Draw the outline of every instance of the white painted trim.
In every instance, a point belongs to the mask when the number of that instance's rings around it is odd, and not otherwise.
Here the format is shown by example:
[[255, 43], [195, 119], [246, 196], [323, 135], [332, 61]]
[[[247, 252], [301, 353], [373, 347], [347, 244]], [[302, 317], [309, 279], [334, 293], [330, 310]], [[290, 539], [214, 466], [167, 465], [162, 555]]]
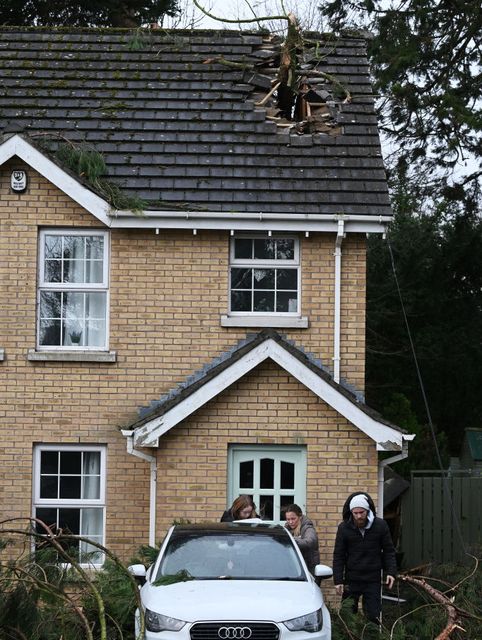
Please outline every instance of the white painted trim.
[[[297, 220], [309, 223], [318, 222], [332, 222], [336, 231], [339, 218], [346, 222], [373, 223], [380, 225], [387, 225], [394, 217], [390, 215], [380, 215], [333, 213], [328, 214], [306, 213], [266, 212], [217, 211], [155, 210], [145, 210], [140, 219], [160, 217], [164, 219], [180, 219], [201, 221], [206, 220], [218, 220], [227, 220], [236, 221], [241, 217], [247, 220], [266, 222], [284, 220], [288, 221]], [[132, 212], [116, 210], [111, 213], [117, 221], [114, 226], [125, 226], [125, 222], [132, 218]]]
[[111, 207], [106, 201], [85, 187], [81, 183], [66, 172], [20, 136], [15, 135], [0, 145], [0, 165], [11, 158], [17, 156], [46, 178], [107, 226], [111, 225]]
[[[150, 211], [146, 210], [139, 217], [131, 214], [131, 218], [113, 218], [110, 223], [111, 228], [138, 228], [158, 230], [163, 229], [195, 229], [199, 232], [205, 230], [219, 230], [243, 232], [257, 231], [262, 232], [326, 232], [337, 233], [339, 215], [334, 214], [321, 215], [309, 214], [254, 214], [242, 211], [232, 214], [221, 212], [184, 212]], [[343, 216], [345, 223], [345, 233], [370, 233], [383, 234], [392, 218], [387, 216]]]
[[268, 358], [270, 358], [372, 439], [377, 445], [377, 451], [401, 451], [404, 440], [413, 438], [374, 419], [363, 411], [352, 401], [296, 358], [277, 342], [270, 338], [263, 342], [194, 392], [163, 415], [153, 419], [134, 431], [134, 446], [154, 446], [157, 439]]
[[5, 352], [4, 348], [0, 348], [0, 361], [4, 361], [5, 359]]
[[272, 328], [285, 328], [306, 329], [309, 325], [309, 321], [307, 317], [300, 317], [280, 316], [275, 313], [270, 315], [247, 315], [243, 316], [231, 315], [222, 315], [220, 321], [221, 327], [249, 327]]
[[[69, 229], [53, 227], [41, 229], [39, 233], [37, 303], [37, 328], [36, 347], [39, 352], [53, 351], [57, 353], [63, 351], [87, 353], [92, 352], [108, 352], [109, 348], [110, 332], [110, 264], [111, 257], [110, 248], [110, 230], [82, 228]], [[84, 345], [76, 348], [73, 344], [64, 346], [60, 344], [47, 346], [40, 343], [41, 327], [41, 299], [43, 292], [66, 293], [77, 291], [82, 294], [100, 293], [105, 295], [105, 332], [103, 344], [94, 346]], [[89, 282], [85, 281], [74, 283], [62, 281], [58, 282], [50, 282], [45, 280], [45, 241], [46, 236], [56, 236], [60, 238], [67, 236], [87, 237], [86, 236], [103, 238], [102, 273], [102, 282]], [[62, 254], [61, 260], [65, 259]]]

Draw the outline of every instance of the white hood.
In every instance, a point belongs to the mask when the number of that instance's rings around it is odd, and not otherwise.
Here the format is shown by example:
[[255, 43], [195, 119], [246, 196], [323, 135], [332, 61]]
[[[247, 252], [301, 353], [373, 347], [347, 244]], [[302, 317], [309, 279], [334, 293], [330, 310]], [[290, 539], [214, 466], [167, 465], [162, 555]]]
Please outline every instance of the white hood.
[[[283, 581], [217, 580], [194, 580], [155, 587], [148, 583], [142, 588], [142, 603], [150, 610], [188, 622], [199, 621], [229, 620], [236, 621], [268, 621], [279, 622], [312, 612], [320, 608], [322, 603], [321, 591], [313, 582]], [[279, 612], [276, 619], [269, 615], [274, 612]], [[185, 606], [189, 601], [189, 608]]]

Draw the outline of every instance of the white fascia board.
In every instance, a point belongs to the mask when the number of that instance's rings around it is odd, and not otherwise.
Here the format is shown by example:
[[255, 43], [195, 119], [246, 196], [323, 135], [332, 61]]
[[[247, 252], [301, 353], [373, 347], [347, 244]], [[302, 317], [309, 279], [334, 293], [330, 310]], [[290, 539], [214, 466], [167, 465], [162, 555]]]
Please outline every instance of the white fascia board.
[[374, 419], [359, 408], [356, 403], [349, 399], [330, 384], [321, 378], [314, 372], [273, 340], [273, 348], [270, 357], [280, 366], [287, 371], [314, 393], [377, 443], [377, 450], [384, 451], [401, 450], [404, 434]]
[[135, 430], [134, 441], [134, 446], [153, 446], [153, 442], [199, 408], [218, 395], [224, 390], [269, 357], [269, 339], [251, 350], [243, 357], [202, 386], [185, 400], [181, 402], [161, 416], [152, 420]]
[[82, 185], [76, 180], [20, 136], [16, 135], [0, 145], [0, 165], [14, 156], [17, 156], [65, 193], [99, 220], [107, 226], [111, 226], [111, 207], [106, 201]]
[[269, 339], [249, 351], [245, 356], [234, 363], [164, 414], [148, 422], [134, 431], [134, 446], [156, 446], [158, 438], [164, 434], [258, 365], [266, 359], [270, 358], [367, 435], [375, 442], [379, 451], [400, 451], [404, 441], [412, 438], [376, 420], [364, 412], [354, 403], [301, 362], [274, 340]]
[[306, 232], [337, 232], [339, 219], [343, 219], [346, 233], [385, 233], [388, 223], [393, 219], [389, 216], [352, 216], [328, 215], [272, 214], [245, 212], [230, 213], [220, 212], [183, 212], [175, 211], [155, 212], [146, 210], [139, 215], [117, 216], [118, 212], [114, 212], [110, 225], [113, 228], [171, 229], [179, 229], [253, 231], [274, 231], [287, 232], [291, 231]]

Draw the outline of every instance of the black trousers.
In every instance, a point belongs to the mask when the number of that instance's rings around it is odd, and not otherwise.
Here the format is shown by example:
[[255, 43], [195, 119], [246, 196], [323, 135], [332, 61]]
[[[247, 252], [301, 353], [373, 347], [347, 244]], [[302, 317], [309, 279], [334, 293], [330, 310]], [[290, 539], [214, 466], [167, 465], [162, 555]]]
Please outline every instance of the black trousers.
[[362, 597], [362, 605], [364, 613], [369, 621], [379, 624], [381, 608], [381, 586], [380, 582], [371, 582], [367, 583], [359, 582], [355, 582], [345, 585], [342, 600], [350, 598], [353, 602], [352, 609], [355, 614], [358, 610], [359, 598]]

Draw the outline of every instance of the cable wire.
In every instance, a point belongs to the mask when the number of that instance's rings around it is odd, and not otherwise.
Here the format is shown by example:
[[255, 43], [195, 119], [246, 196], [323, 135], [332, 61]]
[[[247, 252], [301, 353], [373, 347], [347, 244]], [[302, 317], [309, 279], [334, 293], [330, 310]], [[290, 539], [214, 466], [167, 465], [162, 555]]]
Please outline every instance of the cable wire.
[[414, 344], [405, 308], [396, 270], [394, 257], [388, 233], [387, 234], [387, 243], [389, 251], [392, 269], [399, 298], [413, 358], [423, 401], [427, 415], [428, 422], [435, 449], [437, 460], [441, 473], [444, 491], [448, 500], [456, 530], [459, 539], [464, 553], [467, 554], [465, 542], [462, 535], [459, 518], [455, 510], [450, 490], [447, 481], [447, 476], [446, 471], [443, 467], [440, 451], [437, 440], [429, 406]]

